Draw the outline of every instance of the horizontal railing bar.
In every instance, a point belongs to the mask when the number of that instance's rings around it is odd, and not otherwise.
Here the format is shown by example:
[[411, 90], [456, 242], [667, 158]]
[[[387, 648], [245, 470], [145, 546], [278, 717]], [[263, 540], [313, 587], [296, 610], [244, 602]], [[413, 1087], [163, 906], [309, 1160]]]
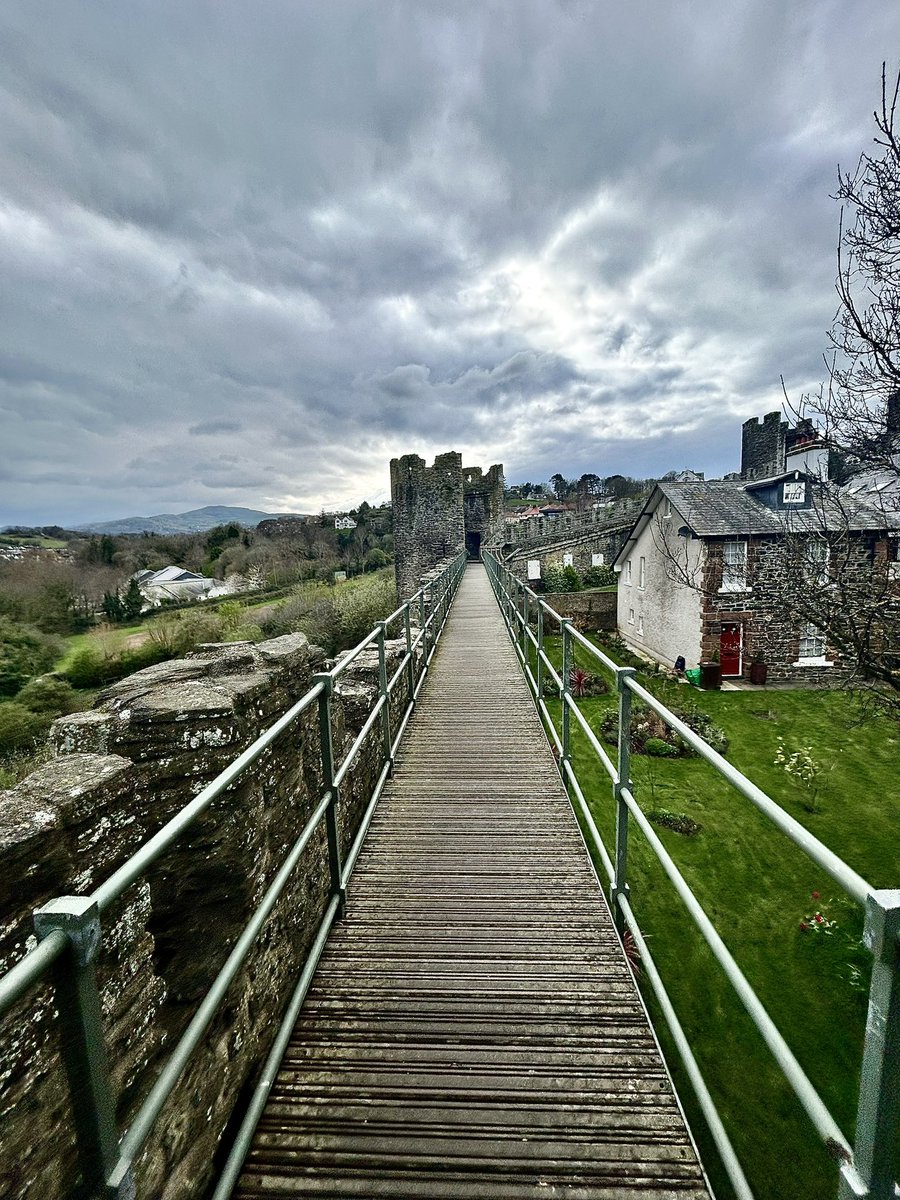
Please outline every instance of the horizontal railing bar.
[[553, 681], [556, 685], [558, 689], [562, 690], [563, 686], [563, 682], [560, 674], [556, 670], [546, 652], [542, 649], [540, 652], [541, 658]]
[[407, 650], [404, 654], [397, 668], [393, 674], [388, 684], [388, 690], [391, 691], [396, 682], [407, 667], [412, 655]]
[[640, 962], [641, 973], [650, 983], [689, 1079], [726, 1173], [739, 1200], [754, 1200], [754, 1195], [744, 1174], [687, 1038], [669, 997], [627, 898], [624, 894], [618, 894], [617, 901], [626, 924], [634, 940]]
[[415, 707], [414, 700], [408, 702], [399, 726], [398, 730], [391, 747], [391, 755], [392, 759], [396, 757], [397, 751], [409, 720]]
[[391, 761], [386, 761], [383, 766], [357, 833], [342, 872], [342, 886], [346, 888], [362, 846], [367, 831], [391, 768]]
[[212, 1200], [227, 1200], [231, 1196], [250, 1146], [257, 1125], [276, 1077], [337, 913], [340, 897], [334, 896], [329, 903], [274, 1042], [267, 1057], [250, 1103], [213, 1194]]
[[357, 735], [346, 756], [335, 773], [334, 780], [335, 786], [340, 786], [349, 771], [367, 736], [371, 731], [386, 701], [385, 697], [381, 695], [376, 702], [369, 716]]
[[579, 708], [575, 699], [570, 693], [566, 692], [564, 696], [564, 700], [573, 712], [585, 736], [588, 740], [595, 753], [600, 759], [604, 767], [614, 782], [618, 782], [618, 770], [598, 739]]
[[328, 673], [335, 681], [339, 676], [359, 655], [363, 650], [376, 641], [379, 635], [379, 629], [374, 629], [343, 657]]
[[35, 987], [66, 950], [69, 944], [69, 938], [60, 930], [54, 930], [41, 940], [35, 948], [30, 951], [0, 978], [0, 1015]]
[[579, 808], [590, 832], [592, 842], [600, 858], [610, 883], [614, 882], [615, 874], [614, 866], [605, 846], [571, 763], [567, 760], [564, 764], [564, 768], [575, 793]]
[[557, 732], [554, 724], [550, 716], [546, 703], [543, 698], [540, 698], [538, 704], [540, 710], [558, 752], [562, 755], [562, 742]]
[[836, 1142], [850, 1155], [850, 1145], [795, 1057], [702, 907], [628, 788], [622, 786], [620, 793], [624, 801], [717, 960], [731, 983], [737, 995], [823, 1140]]
[[758, 808], [784, 833], [861, 905], [865, 905], [867, 896], [874, 888], [773, 800], [716, 751], [648, 691], [630, 677], [626, 677], [626, 686], [669, 724], [689, 746], [718, 770], [721, 775]]
[[383, 621], [386, 626], [391, 624], [398, 618], [404, 615], [406, 609], [410, 602], [408, 601], [401, 605]]
[[214, 779], [190, 802], [152, 837], [121, 867], [108, 879], [90, 894], [90, 899], [96, 902], [101, 913], [147, 870], [198, 816], [253, 762], [308, 708], [316, 701], [324, 685], [319, 681], [277, 721]]
[[174, 1089], [228, 989], [253, 946], [259, 933], [286, 886], [306, 846], [325, 813], [331, 798], [330, 790], [321, 800], [267, 890], [260, 904], [248, 922], [162, 1070], [152, 1089], [120, 1142], [120, 1157], [114, 1172], [122, 1177], [139, 1153], [167, 1099]]

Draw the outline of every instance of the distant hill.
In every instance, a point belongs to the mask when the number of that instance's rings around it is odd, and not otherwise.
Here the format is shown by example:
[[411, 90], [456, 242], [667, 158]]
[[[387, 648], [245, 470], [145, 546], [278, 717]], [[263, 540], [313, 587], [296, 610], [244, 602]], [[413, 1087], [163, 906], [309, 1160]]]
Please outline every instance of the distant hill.
[[291, 515], [303, 516], [308, 514], [268, 513], [245, 508], [224, 506], [210, 506], [178, 514], [159, 514], [154, 516], [125, 518], [116, 520], [79, 525], [74, 528], [80, 532], [115, 535], [149, 533], [162, 534], [193, 533], [204, 532], [217, 526], [234, 522], [245, 527], [254, 528], [262, 521]]

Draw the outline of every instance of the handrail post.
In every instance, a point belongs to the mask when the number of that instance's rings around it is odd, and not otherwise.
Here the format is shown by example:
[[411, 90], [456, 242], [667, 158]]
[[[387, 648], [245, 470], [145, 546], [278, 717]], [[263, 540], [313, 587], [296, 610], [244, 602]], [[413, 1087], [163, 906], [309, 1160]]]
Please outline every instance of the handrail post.
[[98, 905], [86, 897], [64, 896], [52, 900], [33, 914], [34, 927], [39, 941], [58, 929], [69, 939], [69, 951], [56, 965], [55, 984], [61, 1030], [62, 1052], [70, 1090], [82, 1178], [91, 1195], [130, 1200], [134, 1197], [134, 1179], [130, 1169], [116, 1188], [107, 1187], [106, 1182], [118, 1162], [119, 1140], [115, 1122], [115, 1108], [103, 1033], [101, 1006], [94, 966], [102, 938]]
[[544, 614], [540, 598], [538, 597], [536, 608], [537, 655], [536, 674], [537, 698], [539, 703], [543, 698], [543, 690], [544, 668], [543, 658], [544, 626]]
[[314, 683], [321, 683], [323, 687], [318, 699], [320, 738], [320, 752], [324, 787], [331, 795], [325, 814], [331, 886], [330, 895], [338, 898], [338, 917], [342, 919], [345, 915], [346, 895], [342, 882], [342, 870], [337, 816], [339, 800], [339, 789], [335, 782], [332, 728], [332, 700], [334, 681], [330, 673], [318, 673], [313, 676]]
[[379, 695], [383, 701], [381, 717], [382, 721], [383, 748], [384, 760], [389, 766], [389, 773], [393, 766], [393, 758], [391, 752], [392, 737], [391, 732], [390, 695], [388, 688], [388, 679], [386, 655], [386, 622], [382, 621], [376, 623], [379, 630], [377, 643], [378, 647]]
[[522, 640], [522, 646], [524, 665], [527, 668], [529, 664], [529, 640], [528, 636], [529, 628], [529, 599], [527, 587], [523, 584], [523, 617]]
[[[842, 1167], [839, 1200], [854, 1200], [862, 1194], [872, 1200], [892, 1200], [895, 1195], [893, 1161], [897, 1126], [900, 1119], [900, 890], [878, 890], [868, 894], [863, 941], [874, 956], [862, 1066], [853, 1163]], [[853, 1174], [859, 1175], [868, 1189], [861, 1193]]]
[[408, 656], [408, 704], [413, 707], [415, 703], [415, 665], [412, 644], [412, 640], [410, 610], [411, 606], [408, 600], [404, 606], [404, 630], [406, 645], [406, 652]]
[[624, 935], [625, 927], [624, 916], [618, 902], [620, 895], [630, 900], [630, 887], [628, 881], [628, 850], [629, 812], [622, 795], [622, 788], [632, 789], [630, 773], [632, 694], [626, 680], [637, 673], [634, 668], [625, 667], [616, 669], [616, 684], [619, 700], [618, 747], [617, 776], [613, 784], [613, 795], [616, 805], [615, 850], [615, 875], [611, 888], [610, 902], [614, 920], [620, 934]]
[[426, 615], [425, 591], [424, 586], [420, 589], [419, 596], [419, 616], [423, 670], [423, 674], [427, 665], [428, 647]]
[[569, 790], [569, 783], [565, 770], [565, 764], [570, 763], [571, 758], [570, 747], [570, 711], [568, 698], [571, 693], [572, 650], [572, 641], [570, 629], [571, 621], [568, 617], [561, 621], [562, 629], [563, 652], [561, 697], [562, 703], [562, 760], [560, 765], [563, 777], [564, 786]]

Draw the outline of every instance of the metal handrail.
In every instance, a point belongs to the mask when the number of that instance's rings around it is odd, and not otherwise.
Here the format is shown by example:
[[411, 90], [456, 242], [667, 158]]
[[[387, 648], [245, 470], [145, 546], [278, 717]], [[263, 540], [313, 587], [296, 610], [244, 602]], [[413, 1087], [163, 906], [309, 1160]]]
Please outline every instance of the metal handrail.
[[[629, 818], [633, 820], [657, 857], [829, 1151], [840, 1160], [840, 1197], [891, 1200], [900, 1195], [892, 1176], [893, 1143], [900, 1116], [900, 974], [900, 891], [878, 891], [693, 731], [634, 678], [634, 670], [620, 667], [489, 552], [482, 555], [513, 645], [545, 725], [556, 746], [562, 778], [584, 823], [587, 835], [608, 876], [611, 908], [621, 933], [628, 928], [639, 947], [650, 984], [656, 994], [730, 1180], [741, 1200], [752, 1200], [750, 1189], [638, 926], [629, 898], [627, 864]], [[865, 943], [875, 953], [861, 1079], [856, 1136], [853, 1149], [809, 1080], [635, 800], [630, 773], [631, 696], [637, 696], [742, 795], [838, 883], [866, 912]], [[571, 691], [570, 670], [575, 643], [615, 676], [619, 700], [618, 763], [601, 746]], [[580, 785], [570, 756], [570, 719], [572, 714], [612, 782], [617, 817], [615, 856], [607, 850]], [[558, 675], [542, 643], [545, 616], [559, 624], [563, 640], [563, 671]], [[558, 731], [540, 691], [545, 672], [555, 681], [562, 706], [562, 734]], [[530, 629], [530, 610], [534, 613], [537, 629], [533, 636]], [[531, 671], [531, 649], [535, 652], [537, 672]]]
[[[76, 1102], [88, 1111], [81, 1114], [80, 1169], [85, 1186], [109, 1197], [133, 1195], [133, 1164], [217, 1009], [296, 868], [313, 833], [324, 820], [327, 826], [331, 895], [257, 1089], [215, 1194], [226, 1197], [239, 1171], [265, 1098], [274, 1068], [281, 1056], [333, 922], [342, 915], [345, 889], [429, 667], [465, 567], [466, 555], [461, 551], [434, 580], [404, 602], [331, 669], [318, 675], [310, 689], [105, 881], [86, 897], [58, 897], [34, 914], [39, 943], [0, 978], [0, 1016], [55, 971], [60, 1019], [68, 1021], [76, 1036], [64, 1039], [71, 1086], [81, 1085]], [[106, 1060], [99, 997], [93, 965], [100, 947], [100, 917], [285, 730], [314, 705], [318, 704], [323, 794], [250, 918], [130, 1125], [120, 1138], [116, 1128], [109, 1068]], [[379, 693], [371, 712], [340, 764], [335, 767], [332, 742], [332, 704], [335, 682], [366, 648], [377, 645], [379, 658]], [[339, 788], [380, 716], [382, 720], [382, 767], [345, 864], [341, 863], [337, 829]], [[406, 647], [399, 666], [388, 682], [385, 645], [388, 626], [402, 617]], [[406, 703], [394, 738], [391, 733], [391, 695], [404, 670], [408, 673]], [[412, 639], [412, 620], [420, 621], [418, 636]]]

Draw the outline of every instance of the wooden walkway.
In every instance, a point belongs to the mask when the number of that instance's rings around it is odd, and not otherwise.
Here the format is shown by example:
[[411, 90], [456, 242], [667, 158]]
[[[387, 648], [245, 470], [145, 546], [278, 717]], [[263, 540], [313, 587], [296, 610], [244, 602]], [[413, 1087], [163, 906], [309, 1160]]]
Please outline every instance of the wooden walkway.
[[576, 826], [556, 768], [482, 566], [468, 567], [393, 775], [380, 804], [351, 883], [347, 916], [327, 946], [236, 1190], [237, 1197], [480, 1198], [595, 1200], [708, 1196], [703, 1174]]

